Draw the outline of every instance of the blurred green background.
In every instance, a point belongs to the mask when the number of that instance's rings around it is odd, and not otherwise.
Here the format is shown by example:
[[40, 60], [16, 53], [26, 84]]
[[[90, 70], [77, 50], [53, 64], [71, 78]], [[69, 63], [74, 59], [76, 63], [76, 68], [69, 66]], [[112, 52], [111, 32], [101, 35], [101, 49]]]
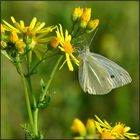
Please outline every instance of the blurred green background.
[[[18, 20], [23, 19], [27, 26], [34, 16], [38, 18], [39, 21], [45, 21], [48, 26], [60, 23], [66, 28], [70, 30], [71, 22], [71, 13], [74, 8], [78, 6], [85, 7], [92, 7], [92, 18], [100, 18], [100, 23], [99, 28], [90, 49], [107, 57], [114, 61], [126, 69], [130, 74], [132, 78], [132, 83], [120, 88], [112, 90], [109, 94], [102, 96], [94, 96], [83, 92], [80, 87], [78, 81], [78, 70], [76, 66], [74, 72], [69, 72], [66, 65], [56, 74], [49, 91], [52, 97], [52, 99], [47, 109], [40, 111], [39, 120], [40, 125], [39, 126], [45, 134], [45, 138], [72, 138], [70, 128], [72, 121], [76, 116], [84, 122], [90, 117], [91, 118], [96, 114], [101, 118], [113, 123], [120, 121], [131, 127], [131, 132], [139, 133], [139, 59], [138, 61], [139, 55], [139, 3], [136, 1], [127, 2], [115, 1], [109, 1], [111, 2], [103, 1], [96, 2], [88, 1], [68, 1], [70, 2], [62, 1], [21, 1], [1, 1], [1, 14], [2, 18], [11, 23], [10, 16], [14, 16]], [[24, 138], [24, 132], [20, 126], [21, 123], [26, 122], [28, 116], [26, 112], [24, 95], [20, 77], [15, 68], [4, 56], [1, 56], [1, 139], [20, 138]], [[38, 75], [33, 76], [34, 83], [33, 86], [35, 92], [38, 93], [40, 89], [39, 85], [41, 77], [46, 81], [49, 75], [50, 69], [55, 60], [53, 58], [50, 62], [41, 64], [38, 70]]]

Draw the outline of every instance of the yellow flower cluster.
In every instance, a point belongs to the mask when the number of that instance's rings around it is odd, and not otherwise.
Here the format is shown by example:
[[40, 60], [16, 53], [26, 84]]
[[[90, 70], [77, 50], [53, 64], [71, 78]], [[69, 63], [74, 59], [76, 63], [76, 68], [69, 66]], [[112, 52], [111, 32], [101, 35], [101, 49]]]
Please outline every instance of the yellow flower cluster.
[[91, 8], [83, 8], [77, 7], [79, 8], [75, 8], [72, 14], [72, 21], [75, 22], [79, 22], [79, 26], [82, 28], [86, 29], [86, 32], [89, 33], [95, 30], [95, 29], [99, 24], [99, 19], [91, 20]]
[[71, 127], [72, 132], [75, 134], [75, 137], [73, 138], [78, 139], [109, 139], [139, 139], [139, 136], [137, 134], [128, 132], [130, 129], [130, 127], [128, 127], [121, 123], [116, 123], [116, 125], [112, 127], [107, 121], [103, 121], [97, 116], [95, 116], [96, 120], [92, 119], [88, 119], [86, 125], [83, 124], [78, 118], [74, 119], [74, 120]]
[[[41, 60], [44, 55], [48, 49], [48, 44], [52, 47], [57, 49], [58, 48], [61, 52], [65, 54], [65, 59], [63, 63], [60, 67], [60, 69], [62, 68], [65, 63], [67, 63], [68, 69], [73, 72], [74, 68], [72, 62], [79, 66], [79, 60], [74, 56], [75, 50], [73, 42], [73, 38], [75, 39], [79, 34], [83, 34], [80, 32], [75, 32], [75, 34], [73, 37], [72, 31], [70, 34], [67, 29], [64, 31], [61, 24], [57, 26], [53, 26], [45, 27], [45, 22], [38, 22], [36, 17], [33, 18], [29, 24], [30, 25], [25, 25], [24, 21], [22, 20], [18, 21], [13, 17], [11, 17], [12, 24], [11, 24], [4, 20], [2, 20], [3, 22], [1, 25], [1, 45], [2, 49], [10, 54], [10, 56], [14, 57], [18, 54], [21, 56], [25, 54], [28, 54], [29, 62], [31, 62], [32, 58], [32, 50], [36, 55], [40, 60]], [[88, 33], [92, 32], [97, 27], [99, 23], [99, 19], [91, 20], [91, 8], [84, 8], [76, 7], [72, 13], [72, 18], [73, 22], [78, 22], [80, 28], [86, 29], [85, 32]], [[54, 37], [45, 37], [48, 33], [54, 31], [52, 30], [56, 29], [56, 36]]]
[[[43, 45], [41, 44], [49, 42], [50, 39], [45, 36], [48, 34], [48, 33], [53, 31], [56, 27], [56, 26], [43, 27], [45, 26], [45, 22], [37, 22], [37, 18], [35, 17], [32, 19], [29, 25], [25, 26], [25, 24], [23, 20], [20, 20], [18, 23], [13, 16], [12, 18], [11, 16], [11, 20], [13, 24], [13, 25], [10, 24], [4, 20], [2, 20], [3, 22], [3, 24], [1, 24], [1, 36], [2, 40], [1, 41], [1, 45], [2, 49], [4, 48], [8, 50], [11, 48], [11, 44], [13, 48], [12, 51], [16, 52], [18, 54], [23, 54], [27, 51], [32, 50], [34, 51], [38, 58], [41, 58], [41, 56], [40, 52], [42, 52], [42, 53], [46, 51], [46, 48], [41, 46]], [[5, 44], [7, 45], [4, 45]]]

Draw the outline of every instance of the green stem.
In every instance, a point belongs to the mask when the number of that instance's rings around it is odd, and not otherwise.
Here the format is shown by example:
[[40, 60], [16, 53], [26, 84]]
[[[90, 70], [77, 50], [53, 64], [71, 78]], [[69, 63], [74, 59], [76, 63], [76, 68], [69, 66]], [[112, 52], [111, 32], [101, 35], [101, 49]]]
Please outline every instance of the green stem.
[[34, 132], [37, 137], [38, 135], [38, 111], [39, 111], [37, 107], [33, 112], [34, 124]]
[[71, 30], [71, 33], [69, 33], [73, 35], [75, 24], [76, 26], [76, 22], [73, 22]]
[[38, 112], [36, 99], [33, 91], [32, 90], [31, 78], [29, 75], [28, 80], [28, 82], [30, 90], [31, 96], [32, 96], [33, 104], [33, 113], [34, 127], [34, 132], [37, 137], [38, 135]]
[[[37, 104], [36, 100], [35, 95], [32, 89], [31, 76], [31, 75], [27, 75], [29, 76], [27, 78], [29, 87], [33, 102], [33, 114], [34, 126], [34, 130], [33, 130], [35, 135], [38, 136], [38, 113]], [[30, 70], [30, 53], [29, 53], [27, 58], [28, 64], [27, 68], [28, 66], [28, 74], [29, 74]]]
[[53, 69], [48, 82], [45, 88], [43, 93], [40, 97], [40, 101], [42, 101], [44, 98], [47, 92], [50, 85], [55, 74], [60, 62], [61, 62], [61, 61], [63, 57], [63, 55], [58, 58], [60, 59], [58, 59], [56, 64], [54, 68]]
[[31, 106], [29, 98], [27, 85], [26, 80], [24, 76], [24, 75], [21, 63], [19, 62], [17, 63], [20, 73], [24, 88], [24, 92], [25, 96], [26, 104], [29, 117], [30, 124], [32, 129], [34, 128], [33, 121], [32, 113], [31, 108]]

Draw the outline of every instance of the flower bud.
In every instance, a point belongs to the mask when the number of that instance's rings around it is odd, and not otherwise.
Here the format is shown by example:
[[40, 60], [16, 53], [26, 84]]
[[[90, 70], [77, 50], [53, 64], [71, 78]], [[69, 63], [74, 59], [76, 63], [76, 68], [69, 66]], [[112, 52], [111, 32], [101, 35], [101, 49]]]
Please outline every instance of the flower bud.
[[18, 41], [18, 36], [16, 32], [14, 31], [12, 31], [10, 35], [9, 41], [10, 40], [12, 43], [16, 43], [14, 42]]
[[7, 43], [4, 41], [0, 41], [0, 47], [5, 48], [7, 47]]
[[76, 21], [80, 18], [83, 13], [83, 8], [78, 7], [76, 8], [75, 8], [72, 14], [72, 21]]
[[33, 50], [37, 43], [36, 39], [35, 38], [33, 39], [32, 37], [32, 41], [29, 45], [29, 49], [32, 49]]
[[75, 119], [74, 120], [72, 124], [71, 129], [74, 133], [77, 133], [81, 135], [79, 136], [85, 136], [86, 134], [86, 129], [83, 123], [77, 118]]
[[87, 25], [86, 30], [87, 33], [89, 33], [95, 30], [96, 28], [99, 24], [99, 19], [94, 19], [96, 20], [90, 20]]
[[18, 40], [15, 44], [16, 48], [18, 49], [19, 53], [23, 54], [24, 53], [24, 49], [26, 46], [26, 44], [22, 41]]
[[50, 46], [54, 48], [58, 48], [57, 47], [59, 44], [59, 38], [57, 37], [53, 37], [50, 41]]
[[86, 124], [87, 132], [90, 134], [95, 134], [96, 132], [96, 127], [93, 119], [88, 119]]
[[90, 20], [91, 16], [91, 8], [85, 8], [81, 17], [81, 21], [83, 21], [88, 22]]
[[82, 15], [81, 14], [80, 25], [81, 28], [86, 28], [87, 24], [91, 17], [91, 8], [85, 8]]
[[87, 25], [87, 22], [85, 21], [81, 21], [79, 25], [81, 28], [85, 29]]

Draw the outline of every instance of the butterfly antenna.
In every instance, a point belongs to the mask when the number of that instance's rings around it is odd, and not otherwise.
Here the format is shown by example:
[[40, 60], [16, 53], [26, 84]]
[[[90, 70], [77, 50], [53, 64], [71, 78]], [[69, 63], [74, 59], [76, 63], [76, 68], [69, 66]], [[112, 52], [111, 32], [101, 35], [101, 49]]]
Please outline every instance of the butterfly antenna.
[[90, 42], [89, 45], [90, 46], [98, 30], [98, 28], [96, 28], [96, 29]]

